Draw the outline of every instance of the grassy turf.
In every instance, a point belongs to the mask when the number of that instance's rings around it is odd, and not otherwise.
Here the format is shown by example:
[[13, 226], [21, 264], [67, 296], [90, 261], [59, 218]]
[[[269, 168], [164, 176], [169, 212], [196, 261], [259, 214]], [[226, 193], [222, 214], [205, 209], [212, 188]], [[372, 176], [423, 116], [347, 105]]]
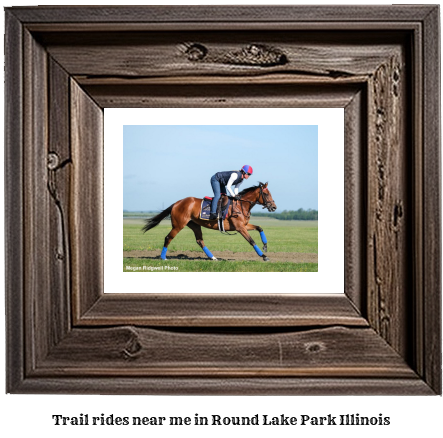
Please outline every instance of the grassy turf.
[[[269, 218], [253, 218], [250, 222], [263, 228], [267, 238], [269, 252], [318, 253], [318, 221], [281, 221]], [[140, 250], [162, 250], [165, 236], [169, 233], [171, 226], [169, 220], [163, 221], [160, 225], [144, 234], [140, 231], [144, 221], [137, 219], [125, 219], [123, 227], [123, 251]], [[211, 251], [220, 251], [229, 250], [235, 252], [246, 252], [254, 250], [239, 233], [233, 236], [224, 235], [217, 231], [203, 229], [203, 236], [205, 244]], [[196, 243], [194, 233], [186, 226], [174, 239], [169, 246], [168, 251], [202, 251]], [[259, 232], [251, 231], [251, 236], [260, 247], [262, 246]]]
[[126, 272], [318, 272], [318, 264], [314, 263], [292, 263], [288, 262], [274, 263], [266, 263], [262, 261], [218, 261], [214, 262], [210, 260], [168, 260], [168, 261], [137, 258], [123, 258], [123, 271]]
[[[135, 267], [137, 272], [279, 272], [318, 272], [318, 263], [302, 263], [280, 262], [265, 263], [261, 260], [253, 261], [221, 261], [213, 262], [209, 260], [170, 260], [166, 261], [138, 258], [123, 258], [123, 271], [134, 271]], [[251, 223], [262, 227], [267, 237], [269, 256], [276, 252], [295, 253], [318, 253], [318, 221], [282, 221], [269, 218], [252, 218]], [[140, 231], [144, 222], [139, 219], [131, 219], [125, 218], [123, 229], [123, 251], [144, 250], [161, 250], [166, 236], [171, 228], [170, 220], [163, 221], [160, 225], [144, 234]], [[203, 236], [206, 246], [212, 251], [254, 252], [249, 243], [239, 234], [228, 236], [216, 231], [203, 229]], [[174, 239], [168, 247], [168, 251], [191, 251], [202, 252], [201, 248], [196, 244], [194, 233], [186, 226]], [[258, 245], [263, 246], [258, 232], [252, 231], [251, 235]]]

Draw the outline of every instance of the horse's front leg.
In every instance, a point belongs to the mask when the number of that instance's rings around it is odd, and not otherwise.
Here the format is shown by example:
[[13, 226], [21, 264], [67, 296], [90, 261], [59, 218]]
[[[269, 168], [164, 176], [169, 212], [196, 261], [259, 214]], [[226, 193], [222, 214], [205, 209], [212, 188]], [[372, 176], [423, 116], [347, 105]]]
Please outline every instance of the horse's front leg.
[[[258, 255], [258, 256], [262, 257], [264, 261], [269, 261], [269, 259], [260, 249], [256, 244], [248, 232], [246, 227], [242, 227], [237, 229], [237, 230], [250, 244], [254, 249]], [[256, 229], [254, 228], [249, 228], [252, 229]]]
[[262, 228], [259, 226], [251, 224], [249, 224], [245, 227], [248, 231], [253, 230], [255, 230], [259, 232], [263, 245], [263, 252], [267, 252], [267, 240], [264, 232]]

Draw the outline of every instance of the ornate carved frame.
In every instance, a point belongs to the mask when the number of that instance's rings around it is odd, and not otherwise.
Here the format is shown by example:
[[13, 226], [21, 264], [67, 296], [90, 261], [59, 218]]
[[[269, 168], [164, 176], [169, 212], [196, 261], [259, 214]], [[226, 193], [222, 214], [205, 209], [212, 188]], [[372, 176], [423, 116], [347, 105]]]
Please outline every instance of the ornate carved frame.
[[[363, 394], [441, 394], [440, 227], [440, 135], [439, 6], [311, 7], [199, 7], [46, 7], [6, 8], [6, 224], [7, 392], [24, 393]], [[345, 294], [324, 295], [227, 295], [219, 296], [103, 294], [103, 107], [178, 107], [341, 107], [345, 109]]]

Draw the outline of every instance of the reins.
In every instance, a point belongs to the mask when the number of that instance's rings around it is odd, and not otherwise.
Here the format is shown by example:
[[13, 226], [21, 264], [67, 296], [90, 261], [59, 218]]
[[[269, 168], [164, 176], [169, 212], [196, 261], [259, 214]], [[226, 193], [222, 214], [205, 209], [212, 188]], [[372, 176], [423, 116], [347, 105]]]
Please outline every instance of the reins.
[[[234, 213], [234, 207], [236, 201], [239, 202], [247, 202], [251, 204], [251, 210], [255, 204], [255, 203], [248, 200], [237, 199], [233, 199], [232, 209], [233, 211], [232, 213]], [[241, 211], [235, 213], [240, 213], [244, 216], [246, 217], [246, 216], [243, 210], [243, 204], [240, 204], [241, 210]], [[248, 216], [249, 218], [250, 216], [250, 211]]]
[[[271, 204], [266, 198], [263, 190], [263, 186], [259, 186], [260, 192], [261, 197], [262, 195], [263, 202], [262, 204], [257, 201], [252, 201], [240, 199], [233, 199], [233, 203], [232, 208], [234, 211], [234, 203], [235, 201], [240, 202], [246, 202], [250, 204], [251, 206], [250, 210], [258, 203], [258, 204], [264, 206], [261, 208], [268, 208], [268, 210]], [[243, 206], [241, 203], [241, 214], [246, 217], [246, 216], [243, 211]], [[248, 216], [249, 218], [250, 216], [250, 211]]]
[[272, 203], [268, 201], [263, 189], [263, 185], [259, 187], [260, 191], [260, 195], [262, 196], [263, 202], [264, 203], [259, 203], [258, 200], [253, 202], [248, 200], [237, 199], [239, 200], [237, 201], [243, 202], [247, 202], [251, 204], [251, 210], [258, 202], [258, 204], [264, 206], [261, 208], [269, 208], [271, 204]]

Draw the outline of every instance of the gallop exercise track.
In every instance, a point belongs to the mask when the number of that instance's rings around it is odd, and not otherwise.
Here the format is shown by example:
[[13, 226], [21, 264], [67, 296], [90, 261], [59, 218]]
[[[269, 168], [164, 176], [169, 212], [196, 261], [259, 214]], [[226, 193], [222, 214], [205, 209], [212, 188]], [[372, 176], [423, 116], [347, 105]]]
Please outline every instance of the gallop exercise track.
[[[218, 220], [206, 220], [200, 219], [200, 207], [203, 199], [192, 197], [187, 197], [175, 203], [154, 217], [146, 220], [146, 224], [141, 230], [145, 232], [156, 226], [165, 218], [170, 215], [173, 228], [165, 238], [164, 245], [161, 255], [162, 260], [166, 260], [166, 254], [168, 246], [174, 237], [186, 226], [192, 229], [195, 235], [197, 243], [203, 250], [210, 259], [216, 260], [208, 248], [204, 244], [201, 226], [214, 230], [219, 230]], [[268, 188], [268, 184], [259, 183], [259, 185], [248, 188], [239, 193], [240, 200], [233, 199], [226, 218], [223, 223], [225, 231], [237, 231], [251, 244], [259, 256], [265, 261], [269, 260], [253, 240], [248, 231], [257, 230], [260, 234], [263, 245], [263, 251], [267, 252], [267, 241], [263, 229], [260, 227], [249, 223], [251, 209], [257, 204], [263, 205], [263, 208], [267, 208], [271, 212], [276, 210], [276, 205]]]

